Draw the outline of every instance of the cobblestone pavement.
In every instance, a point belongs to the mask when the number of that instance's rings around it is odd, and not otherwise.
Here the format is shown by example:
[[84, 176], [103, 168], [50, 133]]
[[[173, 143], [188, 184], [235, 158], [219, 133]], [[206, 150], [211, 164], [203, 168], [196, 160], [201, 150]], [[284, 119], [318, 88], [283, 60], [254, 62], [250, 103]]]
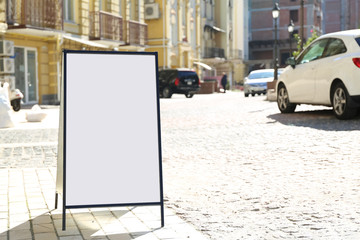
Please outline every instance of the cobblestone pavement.
[[[161, 99], [161, 112], [164, 190], [167, 207], [171, 207], [180, 216], [212, 239], [351, 239], [360, 239], [360, 150], [359, 146], [360, 116], [351, 121], [340, 121], [334, 118], [329, 108], [309, 106], [300, 106], [294, 114], [285, 115], [279, 114], [276, 103], [265, 101], [265, 96], [244, 98], [242, 92], [229, 92], [225, 94], [196, 95], [190, 100], [181, 95], [175, 95], [170, 99]], [[28, 166], [56, 166], [57, 132], [57, 122], [48, 120], [46, 127], [40, 130], [36, 124], [16, 127], [12, 129], [0, 129], [0, 168], [20, 168]]]
[[22, 110], [13, 114], [13, 120], [16, 124], [14, 128], [6, 128], [0, 129], [0, 168], [26, 168], [30, 167], [34, 168], [41, 167], [56, 167], [57, 148], [58, 136], [58, 126], [59, 112], [58, 107], [53, 107], [50, 109], [46, 109], [48, 116], [40, 123], [36, 122], [30, 123], [26, 121], [25, 115], [28, 110]]
[[176, 94], [172, 99], [161, 99], [162, 139], [165, 191], [169, 206], [185, 219], [191, 222], [212, 239], [360, 239], [360, 136], [360, 117], [349, 121], [339, 121], [332, 114], [330, 107], [299, 106], [295, 113], [287, 115], [279, 114], [276, 103], [265, 101], [265, 96], [244, 98], [242, 93], [229, 93], [224, 94], [196, 95], [192, 100]]

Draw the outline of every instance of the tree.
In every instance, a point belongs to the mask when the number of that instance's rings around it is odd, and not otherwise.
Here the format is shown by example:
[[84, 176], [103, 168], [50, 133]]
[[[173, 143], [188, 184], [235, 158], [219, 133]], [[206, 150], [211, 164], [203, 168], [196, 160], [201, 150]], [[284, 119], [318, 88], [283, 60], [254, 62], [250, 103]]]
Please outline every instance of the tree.
[[[297, 51], [295, 51], [292, 53], [293, 57], [295, 57], [296, 58], [301, 52], [302, 51], [301, 46], [301, 39], [299, 35], [300, 34], [294, 34], [294, 38], [296, 39], [297, 43]], [[315, 32], [313, 32], [312, 36], [307, 40], [303, 47], [304, 49], [312, 42], [320, 36]]]

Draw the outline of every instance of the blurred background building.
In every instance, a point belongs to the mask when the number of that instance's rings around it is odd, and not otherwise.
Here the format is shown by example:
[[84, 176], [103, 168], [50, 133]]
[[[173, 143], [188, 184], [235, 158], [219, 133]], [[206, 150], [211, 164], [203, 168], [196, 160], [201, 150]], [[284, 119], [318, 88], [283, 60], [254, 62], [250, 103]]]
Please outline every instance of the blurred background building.
[[246, 9], [247, 1], [229, 0], [145, 0], [145, 18], [149, 28], [148, 43], [149, 47], [145, 51], [157, 51], [159, 54], [159, 68], [192, 68], [196, 70], [202, 79], [211, 78], [222, 75], [222, 72], [227, 72], [231, 87], [242, 80], [245, 74], [244, 51], [245, 44], [244, 37], [246, 26], [243, 12]]
[[322, 26], [323, 32], [326, 33], [339, 31], [351, 29], [358, 29], [360, 25], [360, 0], [323, 0], [322, 9], [324, 17], [323, 19]]
[[[63, 49], [80, 50], [99, 50], [106, 51], [110, 50], [139, 51], [145, 50], [148, 30], [144, 17], [144, 4], [142, 0], [51, 0], [5, 0], [0, 2], [0, 19], [1, 39], [14, 43], [14, 71], [16, 88], [20, 89], [25, 95], [24, 99], [25, 104], [39, 103], [44, 104], [53, 104], [59, 102], [61, 74], [61, 58]], [[98, 79], [105, 84], [106, 79]]]
[[[261, 68], [271, 68], [274, 66], [275, 23], [271, 13], [275, 3], [279, 3], [280, 11], [279, 18], [277, 19], [278, 31], [278, 57], [280, 66], [285, 66], [285, 61], [290, 55], [291, 49], [295, 50], [297, 43], [292, 36], [295, 34], [301, 35], [301, 31], [302, 25], [304, 30], [303, 43], [315, 33], [319, 35], [327, 33], [352, 29], [358, 29], [360, 25], [360, 0], [246, 0], [248, 3], [248, 11], [244, 11], [245, 16], [249, 21], [249, 34], [248, 38], [249, 44], [249, 61], [246, 61], [249, 70]], [[288, 29], [291, 19], [294, 24], [294, 31], [289, 34]], [[302, 3], [303, 5], [303, 14], [304, 18], [302, 18]]]
[[202, 1], [201, 6], [201, 43], [202, 61], [211, 67], [211, 70], [205, 69], [204, 80], [206, 77], [217, 76], [221, 76], [223, 72], [227, 73], [230, 86], [234, 86], [244, 78], [245, 72], [244, 56], [245, 52], [245, 44], [244, 39], [246, 28], [245, 29], [246, 22], [244, 18], [244, 12], [246, 8], [246, 1], [228, 0], [229, 1], [218, 0], [216, 1]]
[[[272, 11], [275, 2], [279, 3], [280, 11], [279, 18], [277, 19], [278, 31], [278, 48], [279, 66], [285, 66], [285, 61], [290, 55], [290, 42], [291, 40], [292, 49], [295, 49], [297, 44], [292, 35], [301, 33], [301, 0], [282, 0], [278, 1], [270, 0], [249, 0], [248, 12], [249, 16], [249, 61], [248, 62], [250, 69], [265, 68], [271, 68], [273, 67], [275, 36], [275, 22], [272, 16]], [[305, 0], [303, 5], [304, 13], [304, 21], [303, 25], [304, 29], [304, 42], [315, 32], [320, 34], [322, 31], [321, 25], [322, 19], [321, 0]], [[291, 35], [288, 31], [288, 26], [292, 20], [294, 24], [294, 30]]]
[[[0, 61], [0, 76], [5, 70], [15, 76], [14, 85], [24, 93], [24, 104], [53, 104], [59, 102], [59, 97], [62, 66], [61, 59], [63, 49], [114, 51], [158, 51], [159, 68], [191, 68], [197, 71], [202, 80], [219, 78], [223, 72], [227, 72], [230, 89], [239, 85], [250, 70], [261, 68], [272, 68], [274, 64], [275, 23], [271, 13], [275, 3], [279, 3], [281, 16], [277, 19], [278, 33], [278, 53], [280, 66], [285, 66], [285, 61], [290, 55], [290, 50], [297, 46], [292, 34], [300, 33], [303, 25], [305, 42], [314, 32], [319, 34], [349, 29], [359, 28], [359, 0], [75, 0], [0, 0], [0, 58], [6, 58], [12, 61]], [[290, 34], [287, 27], [292, 19], [294, 26], [294, 32]], [[304, 19], [302, 16], [301, 3], [303, 3]]]
[[14, 59], [13, 74], [15, 78], [15, 87], [20, 89], [25, 95], [24, 104], [54, 104], [59, 102], [61, 74], [62, 68], [61, 58], [63, 49], [80, 50], [125, 51], [158, 51], [160, 68], [172, 68], [183, 67], [196, 69], [201, 78], [218, 76], [225, 70], [229, 76], [230, 86], [242, 80], [245, 74], [244, 53], [244, 46], [248, 45], [244, 41], [245, 30], [244, 11], [248, 1], [224, 0], [95, 0], [5, 0], [0, 2], [0, 19], [1, 43], [4, 47], [6, 42], [13, 43], [14, 54], [10, 58]]

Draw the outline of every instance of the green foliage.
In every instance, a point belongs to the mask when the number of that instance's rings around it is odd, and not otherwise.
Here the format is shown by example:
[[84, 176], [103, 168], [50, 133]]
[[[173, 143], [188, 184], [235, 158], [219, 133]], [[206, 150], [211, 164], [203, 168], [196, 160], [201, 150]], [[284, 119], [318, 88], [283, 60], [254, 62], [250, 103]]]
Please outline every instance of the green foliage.
[[[292, 53], [295, 58], [300, 54], [302, 50], [301, 47], [301, 39], [299, 35], [300, 34], [294, 34], [294, 38], [296, 39], [297, 45], [297, 51], [295, 51]], [[304, 49], [312, 42], [320, 36], [315, 32], [314, 32], [311, 37], [307, 40], [303, 47]]]

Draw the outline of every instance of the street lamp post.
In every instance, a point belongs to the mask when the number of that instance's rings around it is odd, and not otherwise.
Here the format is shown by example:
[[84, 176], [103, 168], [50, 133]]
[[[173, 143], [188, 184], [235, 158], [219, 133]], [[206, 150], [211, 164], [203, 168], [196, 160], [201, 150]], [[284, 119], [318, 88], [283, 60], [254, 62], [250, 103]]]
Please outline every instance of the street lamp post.
[[290, 22], [288, 26], [289, 37], [290, 43], [289, 41], [290, 47], [290, 58], [292, 55], [292, 34], [294, 30], [294, 25], [293, 20], [290, 20]]
[[301, 40], [301, 50], [303, 50], [303, 48], [304, 42], [303, 44], [304, 36], [304, 0], [302, 0], [300, 1], [301, 15], [301, 30], [300, 34]]
[[275, 53], [274, 54], [274, 80], [278, 80], [278, 48], [277, 31], [278, 33], [277, 24], [277, 20], [279, 16], [280, 10], [278, 3], [275, 3], [272, 11], [272, 15], [274, 20], [275, 26], [275, 34], [274, 49]]

